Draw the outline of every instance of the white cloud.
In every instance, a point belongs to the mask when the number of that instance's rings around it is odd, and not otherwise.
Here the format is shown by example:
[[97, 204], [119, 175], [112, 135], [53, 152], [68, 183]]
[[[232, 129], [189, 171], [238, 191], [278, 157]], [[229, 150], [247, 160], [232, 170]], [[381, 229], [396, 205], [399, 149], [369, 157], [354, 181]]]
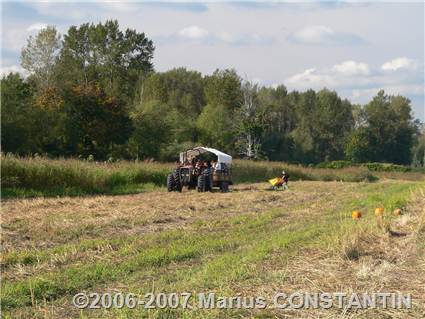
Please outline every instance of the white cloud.
[[9, 65], [11, 66], [1, 67], [0, 70], [0, 77], [5, 76], [12, 72], [15, 73], [19, 73], [23, 75], [24, 77], [28, 76], [29, 72], [24, 69], [20, 66], [16, 65]]
[[134, 14], [134, 13], [138, 11], [137, 1], [132, 2], [114, 1], [108, 1], [100, 0], [102, 1], [98, 1], [99, 5], [100, 6], [106, 11], [110, 11], [127, 14], [130, 13]]
[[[31, 7], [35, 10], [40, 14], [44, 16], [65, 18], [66, 19], [75, 19], [80, 20], [94, 15], [98, 15], [101, 10], [101, 6], [95, 7], [96, 2], [80, 2], [76, 3], [51, 1], [53, 2], [43, 1], [29, 1], [25, 4]], [[95, 8], [98, 11], [94, 11]]]
[[400, 84], [398, 85], [390, 85], [376, 86], [372, 88], [358, 89], [353, 89], [349, 98], [352, 102], [359, 103], [365, 103], [371, 100], [379, 91], [383, 89], [385, 93], [390, 95], [419, 96], [424, 94], [424, 87], [419, 84]]
[[354, 34], [336, 31], [329, 26], [319, 25], [310, 25], [312, 26], [307, 26], [289, 35], [288, 40], [296, 43], [317, 45], [322, 44], [358, 44], [364, 42], [362, 38]]
[[410, 69], [415, 67], [415, 62], [412, 60], [405, 57], [399, 57], [401, 58], [396, 58], [390, 61], [384, 63], [381, 67], [382, 70], [387, 71], [396, 71], [400, 69]]
[[180, 30], [176, 34], [160, 36], [155, 39], [161, 39], [168, 43], [170, 40], [176, 39], [174, 35], [177, 35], [177, 40], [189, 40], [202, 41], [202, 43], [211, 45], [217, 43], [223, 43], [229, 45], [235, 46], [254, 45], [267, 45], [273, 43], [276, 39], [273, 37], [265, 34], [251, 33], [234, 33], [223, 31], [211, 32], [205, 29], [195, 25], [187, 27]]
[[219, 39], [224, 42], [231, 43], [235, 41], [236, 41], [235, 37], [231, 34], [228, 32], [220, 32], [215, 36]]
[[368, 64], [361, 62], [357, 62], [352, 60], [348, 60], [328, 68], [318, 69], [314, 68], [310, 68], [300, 73], [294, 74], [285, 81], [291, 87], [297, 89], [304, 89], [311, 88], [320, 89], [324, 87], [332, 88], [343, 87], [347, 85], [366, 85], [371, 80], [366, 76], [370, 75], [370, 70]]
[[394, 62], [391, 66], [395, 68], [408, 68], [408, 72], [385, 72], [379, 64], [374, 67], [370, 67], [365, 63], [353, 61], [349, 60], [333, 66], [325, 68], [310, 68], [291, 76], [284, 82], [289, 89], [302, 90], [306, 90], [311, 88], [319, 90], [325, 87], [332, 90], [336, 90], [341, 97], [348, 98], [351, 102], [364, 104], [369, 102], [380, 90], [384, 90], [386, 94], [395, 95], [402, 95], [407, 97], [412, 100], [413, 110], [415, 116], [424, 119], [423, 97], [425, 94], [425, 89], [423, 83], [423, 74], [419, 67], [412, 68], [412, 64], [418, 66], [419, 62], [411, 61], [408, 63]]
[[[28, 36], [28, 33], [25, 28], [18, 25], [11, 25], [7, 30], [9, 31], [1, 33], [2, 41], [2, 48], [15, 52], [18, 55], [21, 49], [25, 44]], [[3, 27], [3, 30], [5, 30], [5, 27]]]
[[291, 87], [300, 89], [313, 88], [319, 88], [333, 85], [333, 80], [331, 76], [327, 74], [319, 72], [314, 68], [310, 68], [302, 72], [303, 73], [296, 74], [287, 79], [286, 83]]
[[294, 33], [293, 35], [295, 39], [301, 42], [310, 43], [320, 43], [327, 39], [327, 38], [331, 37], [336, 33], [330, 27], [319, 25], [315, 26], [309, 26], [302, 29]]
[[25, 30], [29, 31], [27, 32], [38, 31], [47, 27], [47, 24], [45, 23], [35, 23], [33, 24], [32, 24]]
[[264, 34], [252, 33], [232, 34], [228, 32], [221, 32], [212, 35], [212, 39], [232, 45], [250, 45], [248, 44], [265, 45], [272, 44], [275, 40], [275, 38]]
[[349, 60], [336, 65], [332, 68], [333, 71], [347, 75], [366, 75], [370, 74], [370, 72], [368, 64], [361, 62], [357, 62], [350, 60]]
[[198, 26], [194, 25], [195, 26], [191, 26], [181, 29], [178, 33], [179, 36], [190, 39], [200, 39], [208, 37], [209, 33], [208, 31]]
[[335, 65], [331, 67], [318, 69], [316, 68], [309, 68], [302, 72], [292, 75], [285, 82], [289, 89], [304, 90], [311, 88], [318, 90], [326, 87], [342, 93], [342, 96], [349, 98], [354, 102], [364, 103], [370, 100], [379, 90], [383, 89], [387, 94], [396, 95], [400, 94], [407, 96], [423, 96], [424, 92], [423, 79], [416, 68], [407, 74], [394, 72], [382, 72], [378, 65], [373, 70], [365, 63], [350, 60]]
[[250, 81], [248, 78], [248, 81], [252, 82], [252, 83], [257, 85], [259, 86], [263, 86], [267, 83], [266, 82], [264, 79], [257, 77], [252, 78]]

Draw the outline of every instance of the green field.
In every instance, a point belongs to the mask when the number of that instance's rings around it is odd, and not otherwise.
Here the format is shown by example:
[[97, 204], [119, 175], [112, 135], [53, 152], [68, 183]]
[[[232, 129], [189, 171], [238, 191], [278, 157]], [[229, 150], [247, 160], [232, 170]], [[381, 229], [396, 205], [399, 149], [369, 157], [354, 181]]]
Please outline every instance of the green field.
[[[368, 182], [370, 173], [363, 168], [317, 169], [286, 165], [282, 166], [298, 181], [291, 181], [288, 191], [269, 191], [267, 183], [254, 183], [277, 175], [283, 164], [277, 163], [235, 161], [234, 177], [239, 182], [230, 193], [164, 192], [163, 178], [170, 168], [169, 164], [135, 163], [98, 164], [71, 160], [39, 160], [8, 158], [2, 162], [3, 176], [9, 178], [15, 174], [16, 186], [6, 185], [2, 191], [11, 196], [53, 194], [121, 193], [143, 190], [140, 194], [116, 196], [98, 196], [16, 199], [7, 200], [3, 203], [2, 234], [3, 254], [2, 309], [4, 318], [282, 318], [290, 316], [313, 318], [346, 316], [352, 318], [421, 318], [425, 302], [422, 291], [425, 279], [418, 278], [425, 261], [425, 184], [420, 173], [378, 173]], [[264, 296], [270, 299], [276, 291], [294, 292], [299, 291], [361, 292], [374, 291], [413, 293], [414, 302], [411, 310], [378, 309], [356, 311], [333, 308], [327, 310], [229, 309], [145, 309], [141, 306], [135, 309], [79, 310], [72, 306], [72, 296], [79, 292], [111, 292], [134, 293], [142, 299], [145, 293], [189, 293], [214, 292], [221, 296]], [[377, 220], [372, 210], [380, 205], [385, 208], [384, 220]], [[364, 216], [359, 220], [352, 220], [352, 210], [361, 210]], [[404, 215], [396, 217], [391, 213], [396, 208], [401, 208]], [[45, 193], [41, 187], [49, 184]]]

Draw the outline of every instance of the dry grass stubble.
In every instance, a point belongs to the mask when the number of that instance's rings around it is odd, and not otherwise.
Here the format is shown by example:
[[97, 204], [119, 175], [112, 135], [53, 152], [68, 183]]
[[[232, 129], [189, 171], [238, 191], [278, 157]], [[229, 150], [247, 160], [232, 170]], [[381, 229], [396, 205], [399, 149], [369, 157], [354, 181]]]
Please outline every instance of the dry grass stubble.
[[[353, 310], [333, 308], [329, 309], [285, 310], [271, 311], [270, 315], [279, 318], [395, 318], [403, 319], [408, 318], [425, 318], [425, 191], [421, 189], [413, 195], [402, 215], [393, 220], [390, 225], [391, 230], [374, 233], [361, 228], [353, 233], [346, 235], [340, 243], [328, 249], [314, 248], [303, 248], [282, 267], [276, 267], [279, 263], [279, 256], [275, 256], [264, 266], [264, 271], [269, 273], [276, 278], [276, 284], [256, 287], [249, 287], [251, 291], [262, 291], [271, 298], [276, 291], [281, 291], [289, 294], [293, 292], [341, 292], [349, 294], [354, 293], [398, 292], [405, 295], [410, 294], [412, 299], [413, 310], [385, 309], [371, 309]], [[346, 253], [353, 249], [357, 250], [354, 256]]]

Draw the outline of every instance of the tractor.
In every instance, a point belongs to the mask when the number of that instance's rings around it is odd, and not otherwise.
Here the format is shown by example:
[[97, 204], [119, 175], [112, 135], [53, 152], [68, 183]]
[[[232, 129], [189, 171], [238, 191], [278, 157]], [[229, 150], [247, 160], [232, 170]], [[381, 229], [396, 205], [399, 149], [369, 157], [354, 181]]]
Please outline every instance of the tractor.
[[184, 186], [190, 189], [197, 189], [198, 192], [212, 191], [213, 187], [217, 187], [223, 192], [229, 191], [229, 185], [233, 185], [231, 171], [232, 157], [216, 149], [200, 146], [180, 153], [179, 160], [176, 167], [167, 177], [167, 188], [168, 192], [175, 191], [181, 192]]

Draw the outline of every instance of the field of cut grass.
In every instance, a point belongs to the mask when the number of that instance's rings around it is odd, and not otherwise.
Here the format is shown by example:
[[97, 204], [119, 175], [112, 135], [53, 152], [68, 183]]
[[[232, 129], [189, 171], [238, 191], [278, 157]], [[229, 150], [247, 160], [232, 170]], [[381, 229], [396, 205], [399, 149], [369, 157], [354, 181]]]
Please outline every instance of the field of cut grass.
[[[199, 193], [195, 192], [171, 193], [158, 190], [133, 195], [20, 199], [12, 199], [3, 203], [2, 224], [2, 309], [4, 318], [294, 318], [422, 318], [425, 304], [425, 278], [421, 275], [425, 261], [425, 185], [423, 181], [394, 180], [385, 179], [374, 182], [299, 181], [291, 182], [289, 191], [268, 191], [266, 183], [240, 183], [229, 193]], [[300, 310], [282, 309], [191, 309], [146, 309], [142, 306], [136, 308], [79, 310], [72, 306], [72, 296], [81, 291], [88, 292], [133, 293], [141, 297], [148, 293], [214, 292], [222, 296], [264, 296], [269, 299], [277, 292], [399, 292], [413, 295], [413, 309], [382, 309], [350, 310], [337, 308]], [[386, 208], [383, 220], [376, 220], [373, 209], [379, 206]], [[361, 210], [364, 216], [359, 220], [353, 220], [350, 213], [355, 209]], [[274, 174], [278, 166], [262, 164], [257, 166]], [[394, 216], [391, 211], [397, 207], [403, 210], [403, 216]], [[236, 165], [255, 165], [238, 161]]]
[[[114, 195], [138, 193], [157, 189], [165, 186], [167, 174], [172, 170], [174, 164], [124, 161], [117, 163], [102, 163], [84, 161], [73, 159], [20, 158], [12, 156], [3, 156], [1, 162], [2, 178], [1, 182], [3, 198], [51, 196], [72, 196], [102, 194]], [[235, 160], [233, 167], [233, 178], [235, 183], [253, 183], [266, 181], [281, 174], [282, 168], [288, 172], [292, 181], [302, 180], [321, 181], [372, 182], [382, 178], [388, 178], [418, 180], [423, 180], [425, 175], [418, 172], [403, 173], [399, 172], [370, 172], [367, 167], [350, 167], [338, 169], [313, 168], [277, 162], [251, 161]]]

